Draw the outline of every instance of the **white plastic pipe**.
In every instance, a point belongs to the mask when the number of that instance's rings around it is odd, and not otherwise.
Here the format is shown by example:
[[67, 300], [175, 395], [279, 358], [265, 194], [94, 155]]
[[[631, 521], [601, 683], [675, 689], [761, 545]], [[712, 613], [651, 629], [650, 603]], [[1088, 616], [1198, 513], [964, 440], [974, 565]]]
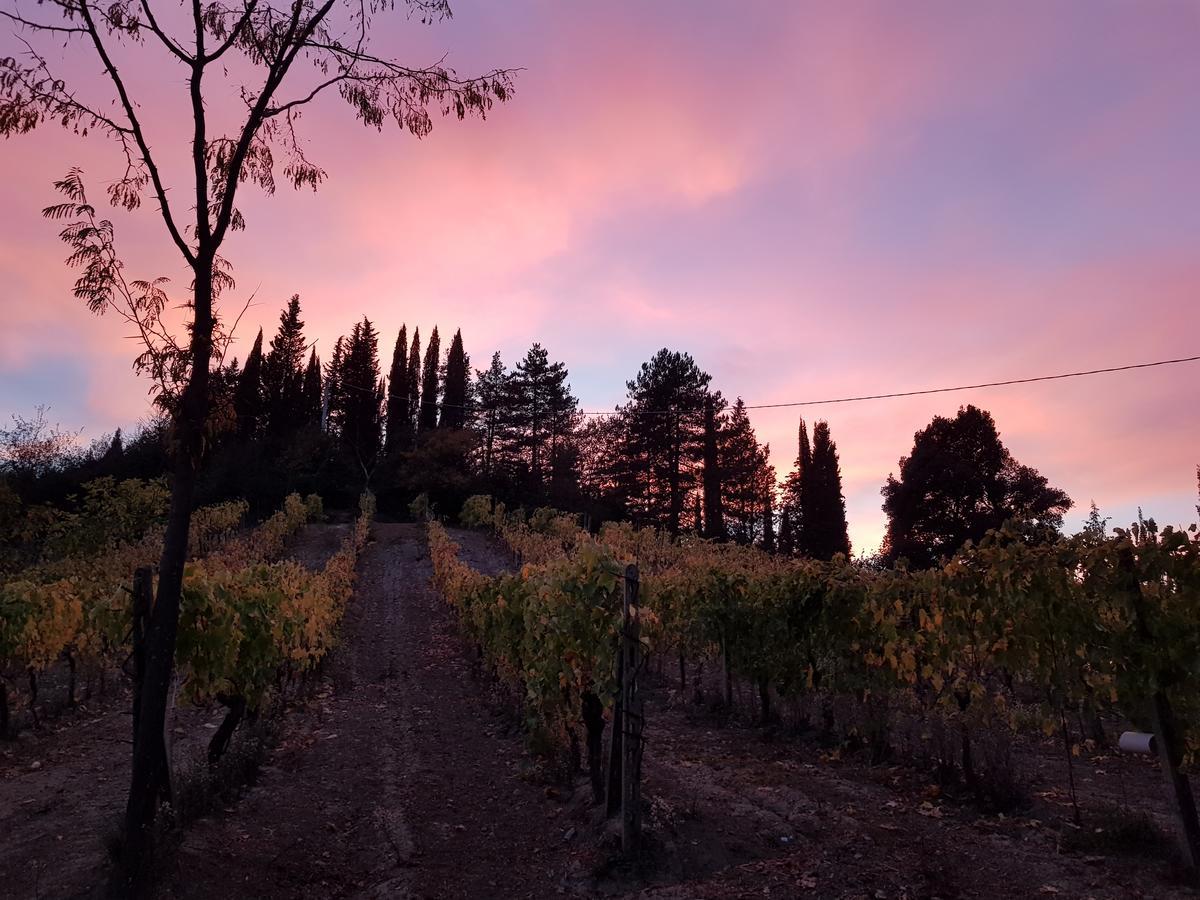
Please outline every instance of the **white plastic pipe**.
[[1134, 732], [1123, 732], [1119, 737], [1118, 747], [1121, 751], [1129, 753], [1152, 754], [1157, 753], [1156, 736], [1150, 733]]

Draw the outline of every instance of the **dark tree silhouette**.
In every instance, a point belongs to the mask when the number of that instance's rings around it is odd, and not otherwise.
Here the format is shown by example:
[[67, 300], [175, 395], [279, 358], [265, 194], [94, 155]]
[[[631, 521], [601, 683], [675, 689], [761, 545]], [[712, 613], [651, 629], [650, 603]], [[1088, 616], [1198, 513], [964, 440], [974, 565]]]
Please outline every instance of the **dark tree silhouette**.
[[742, 544], [756, 543], [766, 539], [766, 524], [763, 509], [770, 504], [767, 498], [774, 475], [768, 461], [768, 449], [758, 443], [743, 401], [739, 396], [720, 432], [719, 446], [721, 489], [725, 528], [731, 538]]
[[414, 327], [414, 331], [408, 359], [407, 376], [407, 385], [410, 404], [410, 424], [408, 433], [410, 437], [410, 447], [415, 441], [423, 399], [421, 392], [421, 356], [419, 328]]
[[882, 492], [889, 522], [884, 547], [884, 557], [889, 563], [903, 557], [914, 567], [928, 567], [958, 551], [967, 541], [978, 542], [988, 531], [1011, 521], [1033, 541], [1056, 535], [1072, 502], [1064, 492], [1049, 485], [1046, 478], [1028, 466], [1019, 465], [1003, 445], [991, 414], [968, 404], [952, 419], [936, 416], [929, 426], [915, 434], [912, 452], [900, 460], [900, 478], [890, 476]]
[[437, 327], [435, 325], [425, 352], [421, 378], [420, 409], [418, 417], [418, 430], [423, 432], [436, 429], [438, 414], [440, 346], [440, 341]]
[[578, 401], [571, 393], [566, 366], [560, 361], [550, 362], [548, 351], [538, 343], [534, 343], [521, 361], [517, 363], [510, 384], [509, 396], [512, 404], [507, 417], [518, 446], [522, 461], [528, 471], [528, 487], [540, 501], [545, 496], [556, 467], [561, 480], [563, 460], [559, 455], [572, 438], [576, 424]]
[[310, 352], [309, 360], [306, 367], [303, 385], [303, 424], [307, 426], [319, 425], [321, 420], [323, 389], [321, 370], [321, 363], [314, 347]]
[[365, 318], [360, 323], [356, 323], [348, 340], [344, 342], [344, 352], [340, 359], [340, 367], [334, 379], [339, 388], [336, 393], [337, 403], [331, 404], [330, 420], [343, 446], [351, 455], [364, 477], [364, 481], [369, 482], [381, 444], [383, 425], [384, 388], [378, 361], [378, 335], [369, 319]]
[[703, 536], [711, 540], [724, 540], [726, 536], [722, 491], [722, 476], [719, 451], [719, 417], [723, 403], [719, 393], [706, 395], [704, 405], [702, 483]]
[[412, 416], [413, 411], [408, 390], [407, 365], [408, 342], [406, 325], [402, 325], [399, 331], [393, 353], [388, 379], [387, 412], [385, 435], [385, 452], [391, 454], [401, 449], [406, 449], [411, 446]]
[[799, 422], [798, 433], [797, 455], [792, 469], [784, 483], [781, 493], [779, 547], [781, 553], [790, 555], [798, 551], [802, 543], [803, 521], [803, 496], [805, 475], [810, 471], [812, 457], [806, 422], [801, 418]]
[[469, 358], [465, 352], [460, 328], [454, 334], [447, 355], [443, 383], [441, 412], [439, 420], [439, 427], [460, 428], [466, 426], [470, 385], [470, 365]]
[[262, 386], [266, 417], [265, 425], [268, 438], [277, 443], [285, 441], [296, 429], [303, 419], [303, 396], [306, 343], [303, 332], [304, 323], [300, 318], [300, 295], [293, 295], [281, 315], [279, 329], [270, 342], [270, 349], [264, 357], [262, 369]]
[[583, 508], [598, 523], [606, 519], [621, 520], [628, 517], [628, 497], [626, 492], [634, 480], [629, 473], [629, 459], [623, 449], [628, 445], [628, 418], [621, 415], [589, 417], [580, 427], [576, 435], [578, 478]]
[[480, 432], [480, 467], [483, 478], [491, 490], [495, 488], [494, 476], [497, 468], [498, 459], [503, 457], [504, 450], [514, 442], [511, 414], [513, 403], [512, 375], [506, 371], [498, 351], [493, 354], [490, 367], [485, 371], [476, 370], [475, 398], [476, 424]]
[[[295, 187], [318, 187], [327, 174], [307, 157], [298, 134], [299, 113], [316, 98], [336, 90], [363, 124], [378, 129], [389, 119], [419, 138], [430, 132], [434, 114], [481, 115], [512, 91], [507, 71], [463, 80], [445, 66], [409, 67], [370, 52], [370, 19], [393, 4], [334, 0], [193, 2], [190, 15], [157, 21], [147, 0], [50, 0], [32, 10], [18, 0], [0, 0], [0, 13], [23, 31], [28, 54], [0, 59], [0, 135], [10, 137], [53, 122], [76, 134], [104, 134], [122, 149], [125, 169], [107, 188], [111, 204], [133, 211], [150, 191], [169, 238], [191, 270], [191, 289], [183, 331], [172, 332], [161, 316], [168, 303], [161, 280], [127, 282], [114, 247], [112, 224], [98, 220], [76, 171], [58, 185], [68, 201], [47, 211], [52, 217], [72, 220], [63, 234], [84, 271], [75, 291], [97, 313], [113, 308], [135, 324], [148, 351], [138, 360], [164, 388], [164, 405], [172, 414], [172, 499], [163, 544], [155, 603], [146, 634], [146, 662], [125, 827], [125, 870], [132, 879], [140, 872], [150, 824], [169, 783], [164, 727], [173, 666], [181, 587], [197, 476], [204, 454], [210, 395], [210, 366], [221, 348], [216, 300], [233, 283], [218, 254], [229, 232], [246, 226], [235, 199], [247, 180], [271, 193], [280, 162], [284, 179]], [[145, 109], [135, 95], [124, 63], [152, 51], [166, 54], [181, 68], [192, 127], [186, 160], [189, 190], [171, 193], [162, 173], [177, 170], [146, 139]], [[52, 73], [51, 52], [81, 58], [102, 70], [104, 83], [73, 84]], [[221, 90], [245, 103], [244, 116], [229, 134], [218, 131]], [[449, 15], [447, 0], [410, 0], [424, 21]], [[295, 64], [314, 66], [296, 94], [288, 94]], [[178, 21], [181, 33], [167, 32]]]
[[243, 440], [250, 440], [256, 437], [261, 429], [263, 410], [262, 367], [263, 359], [262, 348], [263, 334], [260, 329], [238, 379], [234, 400], [234, 406], [237, 419], [237, 434]]
[[697, 476], [703, 453], [704, 413], [710, 376], [699, 368], [690, 355], [664, 348], [642, 366], [636, 378], [627, 383], [628, 401], [621, 411], [627, 420], [624, 451], [628, 456], [622, 473], [625, 483], [623, 492], [635, 521], [664, 528], [677, 535], [688, 495], [698, 487]]
[[849, 555], [850, 547], [838, 455], [836, 445], [831, 438], [828, 423], [818, 420], [813, 429], [811, 464], [803, 481], [802, 522], [800, 548], [801, 554], [817, 559], [828, 560], [838, 553]]

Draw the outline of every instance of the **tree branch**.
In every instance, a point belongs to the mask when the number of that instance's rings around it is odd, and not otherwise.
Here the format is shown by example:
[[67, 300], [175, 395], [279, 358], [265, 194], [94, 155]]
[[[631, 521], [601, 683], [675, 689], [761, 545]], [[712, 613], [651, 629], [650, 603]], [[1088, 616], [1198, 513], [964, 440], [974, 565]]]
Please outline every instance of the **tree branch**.
[[246, 28], [257, 6], [258, 0], [251, 0], [245, 6], [243, 14], [222, 44], [204, 59], [206, 63], [214, 61], [222, 56], [225, 52], [231, 48], [238, 38], [242, 30]]
[[273, 95], [300, 51], [307, 45], [314, 31], [333, 7], [335, 0], [327, 0], [297, 34], [302, 6], [299, 0], [294, 0], [292, 19], [280, 47], [276, 60], [270, 67], [264, 86], [247, 118], [229, 167], [225, 189], [221, 198], [221, 205], [213, 236], [215, 244], [219, 246], [228, 228], [232, 214], [234, 198], [244, 162], [254, 137], [263, 120], [265, 112]]
[[201, 253], [211, 239], [209, 212], [208, 179], [205, 163], [206, 137], [206, 117], [201, 86], [205, 65], [204, 39], [205, 35], [202, 9], [199, 0], [192, 0], [196, 54], [191, 63], [192, 72], [189, 81], [189, 86], [194, 122], [192, 151], [196, 199], [197, 250]]
[[193, 61], [191, 57], [183, 51], [181, 47], [169, 38], [157, 23], [149, 4], [148, 0], [141, 0], [141, 7], [146, 16], [150, 29], [160, 40], [166, 48], [182, 61], [190, 65]]
[[0, 16], [3, 16], [17, 23], [35, 30], [45, 32], [52, 32], [72, 34], [88, 34], [87, 29], [75, 26], [60, 26], [41, 23], [28, 20], [14, 13], [4, 10], [0, 10]]
[[166, 191], [126, 89], [124, 83], [104, 45], [89, 9], [89, 0], [79, 0], [79, 8], [84, 18], [88, 32], [109, 76], [115, 86], [156, 192], [163, 218], [172, 239], [190, 265], [195, 262], [195, 255], [188, 246], [176, 225], [166, 195]]

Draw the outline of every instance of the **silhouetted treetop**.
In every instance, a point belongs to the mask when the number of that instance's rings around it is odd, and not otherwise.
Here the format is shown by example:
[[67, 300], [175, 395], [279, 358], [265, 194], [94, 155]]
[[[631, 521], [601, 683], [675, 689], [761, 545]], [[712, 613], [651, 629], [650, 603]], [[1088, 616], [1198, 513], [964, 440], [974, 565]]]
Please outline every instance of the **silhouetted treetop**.
[[991, 414], [970, 405], [960, 408], [955, 418], [935, 417], [929, 426], [915, 434], [912, 453], [900, 460], [900, 478], [890, 475], [882, 491], [889, 522], [884, 549], [885, 559], [892, 561], [904, 556], [913, 566], [928, 566], [954, 553], [968, 541], [978, 542], [987, 532], [1011, 520], [1032, 539], [1042, 539], [1056, 534], [1072, 501], [1064, 492], [1049, 485], [1046, 478], [1032, 468], [1018, 463], [1003, 445]]

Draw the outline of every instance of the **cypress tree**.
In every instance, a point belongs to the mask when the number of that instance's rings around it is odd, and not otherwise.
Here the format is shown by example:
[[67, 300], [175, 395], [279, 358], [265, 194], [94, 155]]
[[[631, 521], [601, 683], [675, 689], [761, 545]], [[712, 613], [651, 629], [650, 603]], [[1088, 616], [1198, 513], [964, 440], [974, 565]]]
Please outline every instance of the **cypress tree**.
[[447, 354], [442, 395], [441, 415], [439, 421], [439, 427], [450, 428], [461, 428], [465, 426], [469, 388], [469, 360], [464, 350], [461, 330], [456, 330]]
[[408, 414], [409, 420], [406, 432], [408, 439], [408, 446], [411, 447], [415, 439], [422, 402], [421, 389], [421, 355], [419, 329], [415, 326], [408, 361], [406, 379], [409, 407]]
[[407, 360], [408, 347], [406, 325], [402, 324], [395, 345], [388, 378], [387, 413], [385, 436], [385, 453], [391, 453], [411, 445], [411, 426], [412, 420], [410, 402], [408, 393]]
[[426, 349], [421, 377], [421, 403], [418, 418], [418, 431], [424, 432], [436, 428], [438, 408], [438, 380], [440, 356], [440, 341], [437, 328], [435, 325]]
[[710, 394], [705, 398], [704, 409], [703, 465], [702, 475], [703, 497], [703, 537], [714, 540], [721, 540], [725, 538], [721, 477], [718, 449], [717, 402], [720, 397]]
[[243, 440], [253, 439], [260, 430], [263, 407], [262, 374], [262, 348], [263, 332], [260, 328], [235, 389], [234, 406], [237, 419], [237, 435]]
[[312, 348], [306, 369], [303, 384], [303, 424], [308, 425], [315, 425], [320, 423], [322, 415], [323, 388], [320, 359]]
[[263, 361], [262, 380], [266, 418], [265, 427], [272, 438], [282, 438], [294, 431], [303, 420], [304, 352], [306, 348], [303, 333], [303, 323], [300, 318], [300, 295], [293, 295], [281, 315], [279, 328]]
[[810, 470], [811, 476], [804, 479], [803, 495], [804, 499], [802, 541], [802, 553], [815, 559], [828, 560], [838, 553], [849, 555], [850, 547], [837, 449], [831, 438], [828, 422], [818, 421], [814, 427]]
[[378, 334], [365, 316], [361, 323], [356, 324], [346, 345], [340, 371], [337, 377], [338, 389], [336, 393], [339, 403], [336, 416], [342, 444], [352, 452], [365, 475], [369, 476], [376, 456], [380, 450], [383, 424], [382, 416], [385, 390], [378, 365]]
[[792, 469], [783, 485], [781, 501], [781, 525], [779, 537], [779, 549], [781, 553], [790, 554], [800, 551], [803, 541], [803, 495], [805, 478], [811, 467], [811, 450], [805, 421], [801, 417], [798, 428], [798, 446], [797, 455]]

